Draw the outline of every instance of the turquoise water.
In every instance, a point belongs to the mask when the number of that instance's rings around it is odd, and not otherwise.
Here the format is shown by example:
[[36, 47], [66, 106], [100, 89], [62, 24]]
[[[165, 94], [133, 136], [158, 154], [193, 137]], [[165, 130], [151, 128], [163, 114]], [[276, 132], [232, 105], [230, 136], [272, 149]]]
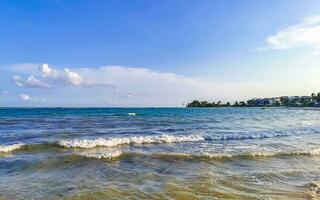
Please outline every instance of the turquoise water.
[[289, 199], [320, 199], [320, 110], [315, 109], [251, 108], [208, 108], [204, 109], [188, 108], [45, 108], [38, 109], [30, 108], [20, 109], [4, 108], [0, 110], [0, 199]]

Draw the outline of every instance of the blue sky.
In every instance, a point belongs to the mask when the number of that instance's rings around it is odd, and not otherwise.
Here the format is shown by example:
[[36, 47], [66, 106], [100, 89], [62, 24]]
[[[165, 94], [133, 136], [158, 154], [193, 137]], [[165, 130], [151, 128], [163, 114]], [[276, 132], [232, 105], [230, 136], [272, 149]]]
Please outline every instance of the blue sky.
[[179, 106], [195, 98], [199, 99], [231, 101], [253, 97], [287, 95], [306, 95], [317, 90], [320, 86], [318, 79], [320, 72], [320, 1], [291, 0], [267, 1], [202, 1], [169, 0], [153, 1], [132, 0], [124, 1], [56, 1], [23, 1], [0, 1], [0, 106]]

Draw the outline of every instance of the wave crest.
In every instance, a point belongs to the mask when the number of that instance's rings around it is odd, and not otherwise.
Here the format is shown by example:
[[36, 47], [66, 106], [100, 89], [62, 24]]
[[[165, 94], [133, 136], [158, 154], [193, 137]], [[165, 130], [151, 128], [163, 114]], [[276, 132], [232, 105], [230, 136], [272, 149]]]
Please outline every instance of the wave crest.
[[0, 145], [0, 153], [6, 153], [19, 149], [24, 145], [22, 144], [13, 144], [11, 145]]
[[184, 136], [182, 135], [178, 136], [170, 135], [160, 135], [158, 136], [137, 136], [118, 138], [109, 138], [107, 139], [103, 138], [91, 139], [93, 140], [87, 139], [63, 140], [58, 141], [58, 145], [62, 147], [75, 148], [83, 148], [104, 147], [112, 147], [127, 144], [125, 145], [134, 144], [146, 144], [155, 143], [159, 144], [164, 143], [172, 143], [189, 142], [202, 141], [206, 139], [203, 136], [199, 135], [188, 135]]

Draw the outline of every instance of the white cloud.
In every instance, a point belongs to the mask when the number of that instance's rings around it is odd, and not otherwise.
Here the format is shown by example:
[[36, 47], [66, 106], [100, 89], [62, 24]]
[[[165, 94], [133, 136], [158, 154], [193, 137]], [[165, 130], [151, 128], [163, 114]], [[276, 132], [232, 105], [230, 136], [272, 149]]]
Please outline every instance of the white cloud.
[[20, 76], [16, 75], [15, 74], [12, 78], [12, 79], [15, 83], [16, 85], [20, 87], [24, 86], [24, 84], [22, 82], [22, 78]]
[[[54, 86], [58, 87], [59, 86], [64, 86], [69, 85], [79, 87], [86, 86], [84, 87], [93, 86], [97, 86], [97, 84], [92, 81], [85, 80], [80, 74], [67, 68], [63, 70], [58, 70], [51, 68], [50, 68], [48, 64], [44, 64], [39, 67], [38, 66], [39, 73], [40, 71], [40, 76], [36, 77], [35, 74], [38, 74], [33, 71], [31, 67], [31, 66], [35, 67], [35, 65], [28, 64], [27, 70], [26, 72], [22, 65], [16, 65], [20, 67], [15, 67], [15, 71], [20, 71], [17, 69], [22, 69], [21, 73], [25, 73], [29, 74], [29, 77], [25, 80], [20, 76], [17, 75], [13, 76], [12, 80], [14, 81], [17, 86], [24, 87], [30, 87], [49, 88]], [[109, 86], [107, 85], [98, 85], [101, 86]], [[31, 74], [27, 72], [31, 72], [32, 76]]]
[[23, 100], [27, 101], [30, 100], [30, 96], [26, 94], [20, 94], [20, 98]]
[[63, 70], [65, 71], [65, 73], [67, 77], [67, 78], [72, 85], [77, 86], [81, 86], [79, 85], [83, 84], [83, 77], [78, 74], [79, 73], [74, 72], [67, 68]]
[[320, 54], [320, 15], [304, 19], [302, 23], [297, 24], [281, 30], [276, 34], [268, 37], [265, 41], [269, 44], [266, 46], [257, 48], [256, 51], [273, 50], [271, 49], [278, 50], [283, 50], [296, 48], [300, 47], [304, 47], [304, 46], [313, 48], [312, 54]]
[[45, 101], [45, 99], [40, 97], [33, 97], [27, 94], [20, 94], [20, 98], [24, 101], [28, 101], [44, 103]]
[[133, 98], [134, 96], [135, 95], [128, 93], [130, 94], [127, 94], [128, 99], [129, 98]]
[[85, 86], [91, 86], [95, 85], [95, 83], [91, 81], [86, 80], [78, 73], [69, 69], [70, 68], [66, 68], [63, 70], [58, 70], [51, 68], [50, 68], [48, 64], [43, 64], [39, 69], [45, 79], [52, 84], [57, 86], [70, 85], [78, 87]]
[[21, 77], [17, 75], [14, 75], [13, 78], [14, 81], [21, 81]]
[[33, 76], [29, 76], [27, 79], [27, 85], [33, 87], [31, 86], [36, 87], [50, 87], [50, 85], [46, 83], [45, 83], [42, 81], [37, 79]]
[[58, 71], [50, 68], [48, 64], [45, 63], [43, 64], [39, 67], [40, 72], [42, 73], [43, 77], [56, 78], [60, 75], [59, 74]]
[[44, 82], [40, 80], [39, 80], [33, 76], [29, 76], [26, 80], [23, 80], [20, 76], [16, 75], [14, 76], [12, 77], [14, 78], [12, 78], [16, 85], [20, 87], [34, 87], [45, 88], [49, 88], [50, 86], [49, 84]]
[[229, 100], [236, 96], [239, 98], [248, 97], [252, 91], [256, 89], [264, 92], [264, 85], [257, 83], [235, 83], [217, 82], [211, 79], [181, 76], [173, 73], [159, 72], [144, 68], [138, 68], [115, 66], [105, 66], [107, 67], [93, 68], [80, 68], [76, 70], [84, 75], [87, 80], [95, 80], [96, 83], [103, 84], [115, 85], [116, 87], [112, 94], [107, 94], [108, 104], [112, 99], [112, 104], [118, 103], [116, 105], [149, 106], [157, 105], [168, 106], [176, 106], [193, 99], [206, 99], [210, 100], [219, 98], [222, 100]]

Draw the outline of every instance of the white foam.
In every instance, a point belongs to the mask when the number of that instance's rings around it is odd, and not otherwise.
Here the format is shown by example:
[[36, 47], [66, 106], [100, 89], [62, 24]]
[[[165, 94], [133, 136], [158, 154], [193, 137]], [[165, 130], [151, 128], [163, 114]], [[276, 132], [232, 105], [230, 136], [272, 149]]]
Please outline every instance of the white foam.
[[320, 182], [319, 180], [315, 180], [311, 182], [311, 183], [307, 185], [308, 189], [307, 194], [311, 195], [310, 196], [310, 199], [312, 200], [316, 200], [320, 199]]
[[77, 153], [78, 155], [83, 156], [90, 158], [105, 159], [113, 159], [118, 157], [122, 155], [122, 152], [120, 150], [116, 149], [89, 149], [91, 150], [86, 150], [78, 152]]
[[11, 145], [0, 145], [0, 153], [6, 153], [10, 152], [14, 150], [20, 149], [23, 145], [24, 144], [13, 144]]
[[60, 140], [57, 144], [63, 147], [74, 148], [78, 147], [79, 148], [83, 148], [104, 147], [112, 147], [125, 144], [127, 145], [132, 144], [136, 144], [157, 143], [174, 143], [187, 142], [202, 141], [206, 139], [202, 136], [198, 135], [188, 135], [184, 136], [182, 135], [178, 136], [170, 135], [160, 135], [156, 136], [137, 136], [117, 138], [106, 138], [108, 139], [103, 138], [91, 139], [93, 140], [86, 139], [64, 140]]
[[232, 154], [216, 153], [202, 152], [204, 153], [200, 153], [199, 155], [196, 155], [200, 157], [213, 158], [221, 158], [219, 159], [228, 158], [232, 158], [233, 156]]
[[136, 113], [128, 113], [129, 116], [136, 116]]

